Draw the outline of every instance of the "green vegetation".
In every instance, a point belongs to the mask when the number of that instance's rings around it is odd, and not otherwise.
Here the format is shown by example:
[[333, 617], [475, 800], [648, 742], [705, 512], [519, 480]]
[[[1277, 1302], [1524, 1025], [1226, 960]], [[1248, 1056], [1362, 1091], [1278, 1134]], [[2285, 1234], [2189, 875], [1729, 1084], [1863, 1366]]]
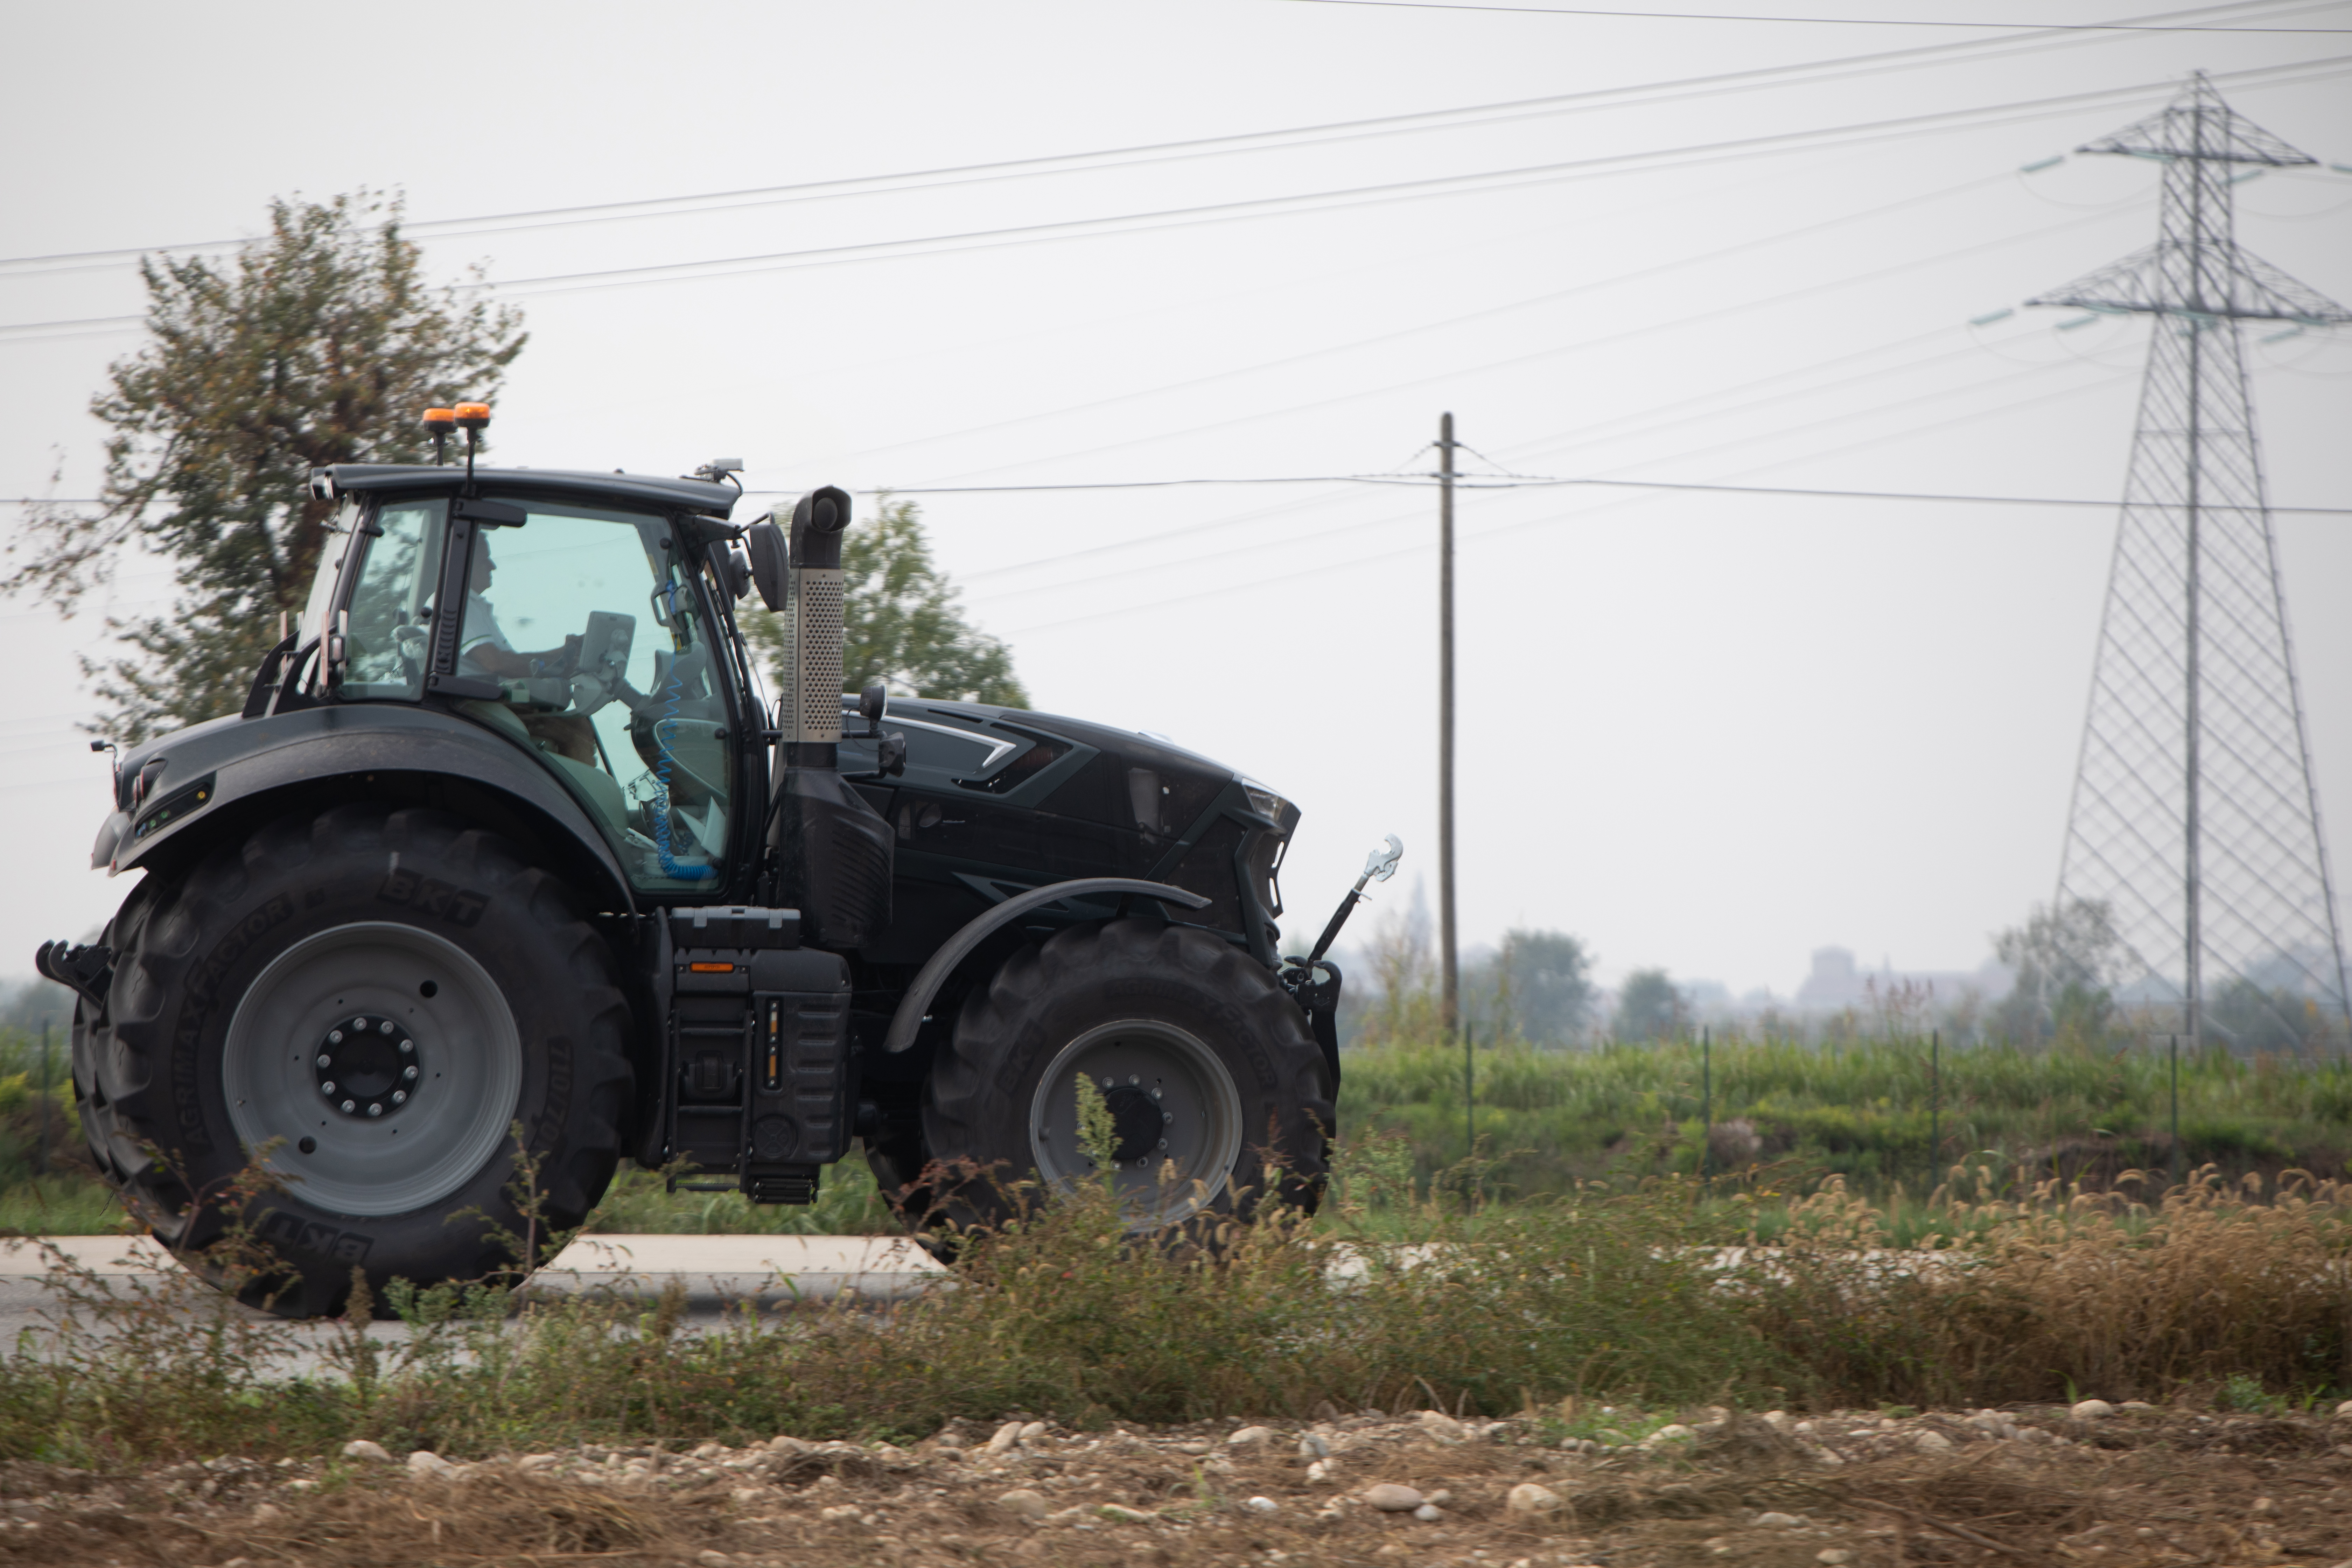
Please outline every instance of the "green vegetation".
[[2352, 1258], [2352, 1204], [2337, 1186], [2305, 1183], [2258, 1194], [2209, 1174], [2147, 1207], [2046, 1185], [2016, 1200], [1969, 1198], [1960, 1245], [1889, 1255], [1884, 1215], [1833, 1184], [1793, 1206], [1777, 1246], [1725, 1250], [1740, 1234], [1711, 1219], [1683, 1179], [1499, 1205], [1466, 1197], [1475, 1183], [1443, 1180], [1436, 1197], [1403, 1202], [1392, 1147], [1371, 1142], [1343, 1157], [1330, 1218], [1312, 1225], [1278, 1213], [1248, 1228], [1210, 1219], [1158, 1244], [1129, 1238], [1118, 1198], [1096, 1185], [994, 1232], [961, 1237], [954, 1286], [888, 1307], [778, 1303], [738, 1309], [715, 1331], [687, 1331], [684, 1293], [526, 1303], [498, 1283], [387, 1293], [410, 1337], [379, 1340], [362, 1310], [327, 1343], [325, 1375], [293, 1377], [277, 1362], [290, 1336], [180, 1275], [131, 1287], [62, 1269], [63, 1327], [0, 1358], [0, 1456], [108, 1466], [193, 1454], [319, 1454], [354, 1436], [459, 1457], [596, 1443], [841, 1436], [909, 1439], [956, 1417], [986, 1421], [1018, 1412], [1076, 1425], [1311, 1415], [1322, 1405], [1544, 1414], [1570, 1435], [1629, 1442], [1699, 1404], [1809, 1409], [2053, 1403], [2084, 1392], [2261, 1411], [2336, 1398], [2352, 1385], [2352, 1340], [2339, 1282]]
[[[0, 1022], [0, 1233], [80, 1235], [115, 1230], [122, 1213], [95, 1175], [83, 1154], [70, 1085], [69, 1042], [66, 1030], [52, 1019], [47, 1057], [44, 1062], [40, 1030]], [[8, 1010], [20, 1015], [40, 1000], [27, 986]]]
[[[1592, 1177], [1699, 1173], [1703, 1148], [1714, 1175], [1771, 1164], [1788, 1180], [1834, 1173], [1874, 1197], [1924, 1196], [1958, 1165], [2106, 1184], [2127, 1169], [2166, 1170], [2170, 1158], [2169, 1063], [2162, 1054], [2118, 1048], [1981, 1047], [1942, 1050], [1934, 1075], [1925, 1038], [1818, 1047], [1780, 1040], [1720, 1042], [1711, 1047], [1713, 1142], [1706, 1139], [1702, 1052], [1697, 1041], [1607, 1045], [1585, 1052], [1481, 1047], [1475, 1051], [1475, 1121], [1480, 1151], [1497, 1190], [1519, 1194], [1562, 1193]], [[2181, 1169], [2212, 1163], [2231, 1175], [2299, 1169], [2339, 1178], [2352, 1154], [2352, 1064], [2341, 1058], [2307, 1066], [2273, 1056], [2248, 1062], [2217, 1050], [2179, 1064]], [[1423, 1039], [1349, 1051], [1339, 1114], [1343, 1131], [1402, 1134], [1424, 1179], [1466, 1156], [1463, 1049]]]
[[749, 1234], [896, 1235], [905, 1227], [882, 1200], [874, 1178], [862, 1161], [854, 1156], [826, 1170], [817, 1202], [804, 1206], [752, 1205], [739, 1192], [667, 1191], [662, 1175], [633, 1166], [624, 1167], [583, 1229], [597, 1234]]

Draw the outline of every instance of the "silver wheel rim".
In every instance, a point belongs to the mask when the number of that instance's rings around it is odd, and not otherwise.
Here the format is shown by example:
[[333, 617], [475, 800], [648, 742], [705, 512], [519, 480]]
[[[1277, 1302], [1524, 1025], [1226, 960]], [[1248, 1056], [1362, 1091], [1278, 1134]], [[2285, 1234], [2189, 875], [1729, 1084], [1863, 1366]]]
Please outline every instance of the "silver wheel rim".
[[[1123, 1135], [1116, 1183], [1132, 1227], [1148, 1228], [1176, 1223], [1204, 1208], [1224, 1191], [1243, 1145], [1243, 1113], [1238, 1091], [1223, 1062], [1199, 1038], [1165, 1021], [1136, 1019], [1100, 1025], [1067, 1043], [1050, 1061], [1033, 1097], [1029, 1118], [1029, 1145], [1037, 1171], [1049, 1184], [1066, 1191], [1097, 1173], [1097, 1165], [1080, 1148], [1076, 1083], [1082, 1071], [1093, 1081], [1118, 1119]], [[1156, 1136], [1145, 1136], [1144, 1117], [1156, 1112], [1161, 1119]]]
[[[248, 1152], [272, 1145], [266, 1163], [303, 1200], [328, 1212], [357, 1215], [394, 1215], [425, 1207], [455, 1193], [478, 1173], [504, 1142], [516, 1114], [522, 1078], [521, 1043], [512, 1011], [487, 970], [456, 945], [426, 931], [394, 922], [359, 922], [306, 937], [269, 964], [242, 998], [228, 1028], [222, 1079], [236, 1138]], [[419, 1072], [413, 1098], [373, 1119], [340, 1110], [341, 1101], [322, 1094], [318, 1059], [329, 1034], [362, 1016], [396, 1023], [398, 1035], [414, 1042]]]

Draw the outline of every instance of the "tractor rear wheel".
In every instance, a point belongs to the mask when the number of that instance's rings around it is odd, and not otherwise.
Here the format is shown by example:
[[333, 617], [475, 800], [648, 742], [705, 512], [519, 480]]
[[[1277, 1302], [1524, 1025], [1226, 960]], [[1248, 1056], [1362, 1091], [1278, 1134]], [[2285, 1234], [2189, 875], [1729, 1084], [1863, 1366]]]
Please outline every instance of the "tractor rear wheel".
[[[362, 802], [268, 825], [241, 843], [224, 844], [175, 881], [142, 884], [108, 930], [116, 969], [103, 1012], [76, 1018], [73, 1072], [84, 1128], [98, 1165], [163, 1240], [221, 1283], [199, 1251], [239, 1222], [283, 1259], [284, 1272], [251, 1282], [243, 1294], [283, 1316], [313, 1316], [339, 1310], [360, 1267], [376, 1292], [401, 1277], [421, 1285], [482, 1277], [515, 1262], [492, 1229], [522, 1237], [578, 1225], [614, 1172], [632, 1076], [625, 1054], [629, 1015], [605, 949], [561, 884], [499, 837], [437, 812]], [[271, 1190], [224, 1201], [250, 1160], [276, 1179]], [[538, 1172], [535, 1199], [516, 1194], [516, 1126]]]
[[995, 1222], [1015, 1206], [1006, 1186], [1035, 1176], [1047, 1193], [1066, 1189], [1097, 1172], [1078, 1136], [1079, 1075], [1093, 1082], [1112, 1119], [1117, 1184], [1136, 1232], [1166, 1228], [1204, 1212], [1244, 1214], [1271, 1196], [1311, 1211], [1322, 1190], [1335, 1117], [1329, 1071], [1300, 1011], [1265, 968], [1232, 944], [1204, 931], [1131, 919], [1071, 929], [1015, 954], [966, 1002], [930, 1078], [922, 1115], [925, 1152], [960, 1170], [949, 1212], [958, 1219]]

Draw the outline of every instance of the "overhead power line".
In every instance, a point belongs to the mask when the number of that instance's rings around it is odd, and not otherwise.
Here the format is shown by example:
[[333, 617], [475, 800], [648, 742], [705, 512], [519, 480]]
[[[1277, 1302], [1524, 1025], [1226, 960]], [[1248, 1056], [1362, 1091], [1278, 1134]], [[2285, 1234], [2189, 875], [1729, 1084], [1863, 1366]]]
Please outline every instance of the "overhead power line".
[[1661, 331], [1728, 318], [1763, 307], [1852, 289], [1855, 285], [1926, 267], [1940, 265], [2048, 236], [2067, 228], [2105, 221], [2106, 214], [2066, 220], [2048, 227], [1955, 248], [1945, 247], [1926, 256], [1855, 274], [1821, 279], [1770, 296], [1708, 309], [1664, 321], [1650, 321], [1612, 332], [1373, 386], [1362, 386], [1283, 408], [1256, 410], [1176, 430], [1165, 430], [1040, 458], [1026, 459], [946, 476], [949, 479], [974, 479], [1033, 466], [1037, 461], [1061, 461], [1262, 422], [1268, 418], [1335, 406], [1382, 395], [1632, 341]]
[[1660, 275], [1762, 247], [1806, 237], [1912, 205], [1938, 201], [2008, 181], [2014, 176], [2007, 172], [1979, 178], [1684, 257], [1643, 265], [1622, 273], [1389, 331], [1150, 387], [1001, 419], [939, 435], [911, 438], [858, 449], [861, 457], [982, 434], [1071, 413], [1095, 413], [1108, 405], [1298, 364], [1556, 302], [1601, 289], [1653, 279]]
[[1291, 3], [1495, 14], [1566, 16], [1590, 18], [1970, 29], [2031, 28], [2075, 32], [2273, 34], [2337, 34], [2352, 30], [2337, 28], [2256, 27], [2125, 23], [2063, 24], [1980, 21], [1670, 12], [1444, 3], [1441, 0], [1287, 0]]
[[[1418, 555], [1433, 548], [1433, 541], [1424, 538], [1404, 545], [1368, 554], [1319, 558], [1315, 565], [1271, 575], [1252, 574], [1214, 586], [1139, 604], [1124, 605], [1048, 622], [1008, 628], [1005, 637], [1024, 636], [1118, 616], [1130, 616], [1205, 598], [1227, 596], [1239, 591], [1327, 576], [1335, 572]], [[2071, 397], [2106, 382], [2092, 382], [2004, 406], [1978, 411], [1890, 436], [1874, 437], [1826, 454], [1813, 454], [1765, 465], [1759, 472], [1847, 450], [1907, 438], [2034, 405]], [[1464, 547], [1482, 545], [1501, 536], [1566, 521], [1569, 516], [1588, 518], [1597, 511], [1644, 504], [1649, 498], [1633, 494], [1574, 514], [1543, 516], [1466, 532]], [[1425, 511], [1396, 515], [1382, 521], [1426, 521]], [[1834, 417], [1815, 424], [1838, 422]]]
[[[1178, 528], [1055, 553], [1051, 556], [1005, 563], [958, 574], [958, 582], [964, 584], [1043, 568], [1064, 566], [1075, 560], [1118, 553], [1179, 539], [1196, 543], [1205, 533], [1261, 524], [1267, 518], [1332, 504], [1345, 492], [1329, 492], [1304, 502], [1286, 502]], [[1634, 422], [1634, 429], [1618, 434], [1618, 440], [1671, 426], [1675, 413], [1761, 387], [1775, 386], [1820, 371], [1942, 336], [1958, 329], [1947, 328], [1763, 377], [1738, 385], [1669, 402], [1578, 427], [1570, 446], [1599, 439], [1601, 432]], [[1858, 376], [1766, 396], [1717, 412], [1739, 412], [1759, 401], [1812, 396], [1851, 384], [1917, 369], [1921, 362], [1902, 363]], [[1953, 357], [1938, 354], [1925, 363]], [[1549, 446], [1554, 437], [1540, 437], [1538, 441]], [[1299, 542], [1296, 535], [1283, 546]]]
[[[454, 285], [462, 289], [508, 289], [525, 299], [604, 289], [718, 279], [812, 267], [925, 257], [1292, 216], [1311, 215], [1454, 195], [1475, 195], [1664, 167], [1688, 167], [2059, 117], [2109, 99], [2134, 96], [2168, 84], [2146, 83], [1999, 105], [1521, 167], [1192, 206], [908, 238]], [[126, 315], [0, 324], [0, 346], [102, 335], [136, 330], [146, 318]], [[2214, 75], [2211, 79], [2243, 85], [2294, 85], [2339, 77], [2352, 61], [2351, 55]]]
[[[1482, 476], [1458, 472], [1454, 479], [1454, 489], [1500, 489], [1580, 487], [1710, 492], [1820, 498], [1925, 501], [2113, 510], [2122, 503], [2113, 499], [2078, 498], [1780, 487], [1617, 479], [1528, 475]], [[972, 486], [890, 486], [875, 488], [892, 496], [1114, 490], [1198, 487], [1357, 484], [1435, 488], [1440, 477], [1435, 472], [1408, 475], [1363, 475], [1214, 477]], [[2274, 513], [2322, 516], [2352, 516], [2352, 507], [2312, 507], [2272, 504], [2263, 509]]]
[[[1191, 156], [1213, 156], [1393, 134], [1503, 123], [1545, 114], [1680, 99], [1807, 80], [1806, 72], [1832, 73], [1820, 80], [1936, 62], [1937, 57], [1969, 50], [1986, 60], [2098, 39], [2076, 36], [2096, 29], [2030, 25], [2001, 38], [1972, 39], [1532, 98], [1221, 135], [862, 176], [428, 220], [407, 225], [410, 234], [425, 238], [457, 238], [526, 228], [693, 214], [779, 202], [929, 188], [1057, 173], [1079, 173]], [[0, 268], [32, 268], [41, 271], [82, 270], [81, 262], [120, 266], [157, 251], [202, 251], [239, 247], [250, 237], [157, 246], [52, 253], [0, 258]], [[2280, 10], [2280, 0], [2241, 0], [2235, 4], [2199, 6], [2105, 25], [2111, 31], [2218, 13]], [[2325, 3], [2284, 6], [2284, 15], [2329, 7]]]

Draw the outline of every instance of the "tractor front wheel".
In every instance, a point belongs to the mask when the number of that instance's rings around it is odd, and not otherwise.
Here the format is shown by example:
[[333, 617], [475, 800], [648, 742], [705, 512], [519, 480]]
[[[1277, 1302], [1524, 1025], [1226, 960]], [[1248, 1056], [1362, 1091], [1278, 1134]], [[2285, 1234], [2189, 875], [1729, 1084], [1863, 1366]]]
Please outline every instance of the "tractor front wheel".
[[1110, 1119], [1115, 1181], [1135, 1231], [1159, 1230], [1205, 1212], [1244, 1214], [1272, 1195], [1310, 1211], [1322, 1189], [1335, 1115], [1328, 1067], [1297, 1006], [1250, 955], [1206, 931], [1135, 919], [1070, 929], [1013, 956], [964, 1005], [929, 1083], [922, 1121], [926, 1153], [961, 1170], [950, 1211], [961, 1218], [992, 1222], [1014, 1206], [1009, 1185], [1035, 1177], [1049, 1194], [1099, 1173], [1079, 1131], [1079, 1079], [1092, 1082]]

